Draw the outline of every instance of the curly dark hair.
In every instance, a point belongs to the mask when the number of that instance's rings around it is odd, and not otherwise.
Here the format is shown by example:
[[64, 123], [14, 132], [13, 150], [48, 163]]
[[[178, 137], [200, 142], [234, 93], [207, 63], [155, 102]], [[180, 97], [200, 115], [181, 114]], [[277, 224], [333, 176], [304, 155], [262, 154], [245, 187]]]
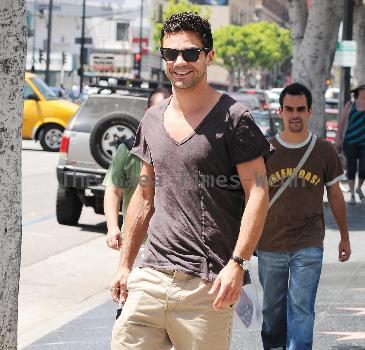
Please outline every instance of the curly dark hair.
[[204, 47], [209, 49], [213, 48], [213, 39], [211, 29], [209, 22], [201, 17], [197, 13], [191, 12], [183, 12], [171, 15], [165, 22], [162, 28], [160, 36], [160, 42], [162, 48], [163, 38], [166, 36], [173, 33], [184, 31], [190, 31], [196, 33], [200, 38], [202, 42]]

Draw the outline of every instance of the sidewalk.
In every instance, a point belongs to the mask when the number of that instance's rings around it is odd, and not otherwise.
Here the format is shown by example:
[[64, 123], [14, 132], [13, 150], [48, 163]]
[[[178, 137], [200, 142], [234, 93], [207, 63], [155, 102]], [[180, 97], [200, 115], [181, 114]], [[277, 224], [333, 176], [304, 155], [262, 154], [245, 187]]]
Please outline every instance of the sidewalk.
[[[365, 350], [365, 202], [354, 206], [347, 206], [352, 246], [352, 252], [351, 262], [339, 264], [337, 247], [339, 240], [339, 234], [327, 204], [325, 203], [326, 234], [325, 245], [324, 265], [317, 298], [316, 307], [315, 341], [313, 349], [320, 350]], [[46, 335], [25, 348], [35, 350], [61, 349], [66, 350], [105, 350], [110, 349], [110, 339], [116, 307], [111, 301], [107, 301]], [[262, 349], [260, 338], [260, 330], [246, 330], [239, 320], [234, 319], [231, 350], [243, 349], [248, 350]], [[257, 283], [256, 263], [253, 262], [253, 276]], [[105, 299], [109, 292], [105, 291]]]

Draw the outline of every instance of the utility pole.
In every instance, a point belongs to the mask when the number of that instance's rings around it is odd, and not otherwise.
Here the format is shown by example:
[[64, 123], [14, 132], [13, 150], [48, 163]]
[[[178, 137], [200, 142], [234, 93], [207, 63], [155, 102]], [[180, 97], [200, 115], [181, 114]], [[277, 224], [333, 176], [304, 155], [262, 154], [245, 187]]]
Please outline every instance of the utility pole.
[[138, 68], [138, 77], [140, 80], [141, 76], [142, 60], [143, 55], [142, 54], [142, 44], [143, 26], [143, 1], [145, 0], [141, 0], [140, 15], [140, 24], [139, 41], [139, 46], [140, 60]]
[[46, 67], [46, 73], [45, 80], [48, 85], [50, 85], [50, 60], [51, 42], [52, 22], [53, 2], [53, 0], [49, 0], [49, 8], [48, 27], [47, 47]]
[[[342, 40], [352, 40], [353, 24], [353, 18], [354, 0], [344, 0], [344, 10], [343, 27]], [[351, 97], [350, 92], [351, 67], [341, 67], [341, 86], [340, 93], [341, 91], [340, 102], [340, 112], [338, 118], [341, 118], [343, 107], [346, 102], [350, 100]]]
[[34, 74], [35, 70], [35, 60], [36, 42], [36, 25], [38, 13], [38, 9], [37, 0], [34, 1], [33, 18], [32, 16], [33, 22], [33, 29], [32, 48], [32, 66], [31, 70]]
[[83, 89], [84, 68], [85, 56], [85, 48], [84, 50], [85, 42], [85, 27], [86, 7], [86, 0], [83, 0], [82, 20], [82, 26], [81, 39], [80, 58], [80, 68], [79, 72], [80, 78], [80, 96], [81, 96]]

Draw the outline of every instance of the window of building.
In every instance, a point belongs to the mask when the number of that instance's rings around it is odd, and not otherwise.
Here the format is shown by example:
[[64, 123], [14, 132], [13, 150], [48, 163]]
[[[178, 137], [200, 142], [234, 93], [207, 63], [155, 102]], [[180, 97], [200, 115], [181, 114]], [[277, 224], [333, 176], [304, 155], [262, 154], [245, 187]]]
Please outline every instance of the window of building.
[[117, 23], [116, 34], [116, 41], [127, 41], [128, 39], [128, 34], [129, 24], [127, 23]]

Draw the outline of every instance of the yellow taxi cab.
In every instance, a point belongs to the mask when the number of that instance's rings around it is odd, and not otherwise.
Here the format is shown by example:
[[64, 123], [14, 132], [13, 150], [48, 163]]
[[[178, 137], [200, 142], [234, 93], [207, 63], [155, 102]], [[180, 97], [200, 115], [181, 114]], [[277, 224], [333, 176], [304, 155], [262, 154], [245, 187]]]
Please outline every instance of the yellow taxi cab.
[[23, 139], [31, 139], [38, 140], [45, 151], [58, 151], [60, 147], [62, 133], [68, 122], [78, 109], [78, 105], [69, 101], [60, 98], [46, 85], [44, 81], [34, 74], [30, 73], [25, 73], [24, 92], [23, 133]]

